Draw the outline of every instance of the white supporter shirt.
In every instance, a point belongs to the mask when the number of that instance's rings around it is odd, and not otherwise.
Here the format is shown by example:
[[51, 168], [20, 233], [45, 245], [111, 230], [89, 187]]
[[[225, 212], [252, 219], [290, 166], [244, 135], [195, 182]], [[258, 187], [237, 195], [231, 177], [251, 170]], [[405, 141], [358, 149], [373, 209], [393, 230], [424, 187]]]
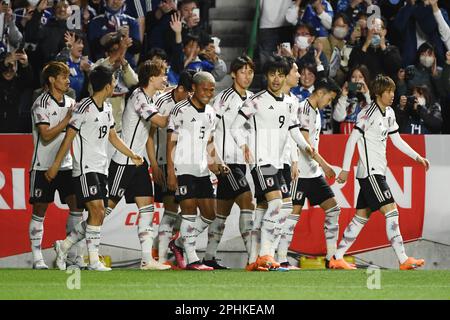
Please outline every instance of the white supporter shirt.
[[[45, 171], [49, 169], [55, 160], [56, 155], [65, 136], [65, 130], [60, 133], [52, 140], [48, 142], [43, 141], [39, 133], [38, 128], [39, 125], [48, 124], [50, 129], [58, 125], [66, 116], [69, 110], [75, 106], [75, 100], [69, 97], [64, 95], [61, 105], [47, 92], [43, 92], [34, 102], [31, 110], [32, 116], [32, 128], [34, 147], [31, 169]], [[70, 152], [68, 151], [63, 159], [59, 170], [68, 170], [72, 169], [72, 158]]]
[[372, 102], [372, 104], [359, 112], [354, 130], [360, 131], [363, 136], [357, 141], [359, 157], [356, 178], [366, 178], [370, 175], [378, 174], [385, 176], [387, 167], [386, 150], [386, 142], [389, 134], [398, 132], [399, 127], [396, 122], [394, 110], [390, 107], [387, 107], [384, 114], [376, 102]]
[[[163, 164], [167, 164], [166, 152], [167, 148], [167, 128], [157, 128], [156, 134], [155, 149], [155, 153], [156, 159], [159, 165]], [[159, 96], [155, 103], [156, 107], [161, 115], [165, 116], [169, 116], [172, 110], [176, 104], [174, 96], [173, 90]]]
[[177, 135], [177, 143], [174, 158], [175, 173], [177, 176], [184, 175], [192, 175], [198, 177], [210, 176], [207, 160], [207, 145], [210, 138], [214, 133], [215, 114], [214, 110], [210, 105], [206, 105], [204, 109], [199, 110], [194, 106], [190, 100], [183, 100], [175, 106], [170, 115], [170, 119], [168, 128], [168, 132], [172, 132]]
[[[249, 129], [250, 133], [248, 138], [249, 146], [257, 166], [271, 165], [278, 169], [283, 168], [284, 162], [284, 151], [285, 147], [288, 142], [289, 130], [298, 126], [297, 116], [291, 112], [292, 106], [292, 101], [285, 95], [278, 97], [275, 96], [267, 90], [263, 90], [246, 100], [239, 111], [239, 116], [245, 117], [249, 125]], [[243, 143], [238, 141], [241, 147]]]
[[[298, 115], [300, 122], [300, 130], [308, 132], [310, 145], [317, 151], [319, 150], [319, 142], [321, 130], [321, 118], [319, 109], [314, 109], [311, 105], [308, 98], [300, 103], [298, 111]], [[314, 160], [308, 155], [304, 152], [300, 152], [299, 157], [299, 164], [300, 178], [315, 178], [324, 175], [318, 163]]]
[[[121, 137], [125, 144], [135, 153], [143, 157], [146, 155], [146, 143], [148, 139], [151, 124], [150, 120], [154, 115], [158, 114], [158, 112], [150, 97], [146, 95], [142, 88], [136, 88], [128, 99], [122, 118], [122, 128]], [[134, 165], [134, 163], [130, 162], [130, 158], [121, 153], [120, 151], [116, 150], [113, 155], [112, 160], [117, 163], [123, 165]]]
[[213, 105], [216, 115], [216, 120], [215, 139], [216, 149], [224, 162], [228, 164], [245, 164], [245, 162], [242, 151], [239, 147], [231, 134], [231, 127], [244, 101], [253, 94], [249, 91], [246, 91], [246, 96], [241, 98], [240, 94], [232, 87], [221, 92], [214, 98]]
[[69, 124], [69, 126], [78, 131], [73, 143], [74, 163], [72, 176], [75, 177], [92, 172], [108, 175], [108, 157], [107, 152], [108, 146], [109, 130], [114, 127], [114, 120], [112, 114], [112, 108], [109, 102], [104, 102], [100, 109], [90, 96], [80, 101], [76, 106]]

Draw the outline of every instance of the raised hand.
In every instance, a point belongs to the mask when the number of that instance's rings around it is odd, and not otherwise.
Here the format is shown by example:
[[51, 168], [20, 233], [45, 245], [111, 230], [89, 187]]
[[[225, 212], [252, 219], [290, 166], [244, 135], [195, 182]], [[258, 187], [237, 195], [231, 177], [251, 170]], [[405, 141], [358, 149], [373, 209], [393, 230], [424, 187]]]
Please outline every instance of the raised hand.
[[170, 24], [171, 29], [176, 33], [181, 33], [182, 29], [182, 27], [181, 14], [177, 12], [173, 14], [172, 13]]

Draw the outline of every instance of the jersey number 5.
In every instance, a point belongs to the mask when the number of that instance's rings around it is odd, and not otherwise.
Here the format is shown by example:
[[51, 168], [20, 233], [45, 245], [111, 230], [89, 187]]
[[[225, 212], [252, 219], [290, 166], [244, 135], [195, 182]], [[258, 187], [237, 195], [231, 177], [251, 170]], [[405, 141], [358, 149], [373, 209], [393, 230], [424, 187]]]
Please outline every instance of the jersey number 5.
[[99, 127], [99, 137], [97, 138], [101, 139], [104, 138], [107, 132], [107, 127], [106, 125], [104, 126]]
[[200, 139], [204, 139], [205, 133], [205, 126], [203, 126], [200, 128], [200, 132], [201, 134], [199, 138]]

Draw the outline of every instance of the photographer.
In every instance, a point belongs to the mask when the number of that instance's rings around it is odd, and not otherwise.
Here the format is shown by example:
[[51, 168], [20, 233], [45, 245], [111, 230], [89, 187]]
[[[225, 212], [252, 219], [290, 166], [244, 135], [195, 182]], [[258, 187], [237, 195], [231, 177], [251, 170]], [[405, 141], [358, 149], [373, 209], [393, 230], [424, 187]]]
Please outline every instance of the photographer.
[[396, 116], [397, 123], [399, 124], [399, 132], [407, 134], [421, 134], [440, 133], [443, 122], [441, 112], [441, 106], [437, 103], [431, 103], [429, 91], [426, 86], [416, 86], [412, 88], [412, 96], [401, 96], [399, 105], [397, 105], [394, 109]]
[[0, 54], [2, 51], [7, 52], [12, 51], [12, 48], [17, 48], [22, 41], [22, 34], [19, 30], [15, 24], [15, 18], [11, 6], [11, 0], [0, 0]]
[[345, 134], [350, 134], [356, 122], [358, 113], [365, 107], [371, 103], [370, 92], [367, 83], [369, 82], [370, 76], [369, 71], [366, 66], [362, 65], [351, 69], [349, 80], [342, 86], [342, 94], [335, 105], [332, 118], [340, 124], [340, 128], [339, 132]]
[[33, 77], [31, 68], [28, 62], [28, 58], [25, 52], [12, 52], [0, 54], [0, 129], [2, 133], [31, 132], [31, 120], [29, 110], [31, 103], [31, 85]]

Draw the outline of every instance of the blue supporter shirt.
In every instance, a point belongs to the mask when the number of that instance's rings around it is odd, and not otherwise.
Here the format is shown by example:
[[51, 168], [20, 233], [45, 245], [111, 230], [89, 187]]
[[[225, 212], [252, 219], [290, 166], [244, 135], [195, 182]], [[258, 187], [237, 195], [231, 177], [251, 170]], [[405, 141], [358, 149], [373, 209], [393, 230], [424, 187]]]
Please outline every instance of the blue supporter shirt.
[[[316, 33], [316, 37], [326, 37], [329, 35], [329, 31], [322, 25], [321, 20], [311, 5], [312, 4], [308, 4], [306, 8], [305, 12], [302, 18], [302, 22], [306, 23], [310, 23], [314, 28]], [[322, 4], [324, 7], [326, 13], [328, 13], [333, 19], [334, 13], [333, 9], [332, 7], [328, 1], [324, 0], [322, 0]]]

